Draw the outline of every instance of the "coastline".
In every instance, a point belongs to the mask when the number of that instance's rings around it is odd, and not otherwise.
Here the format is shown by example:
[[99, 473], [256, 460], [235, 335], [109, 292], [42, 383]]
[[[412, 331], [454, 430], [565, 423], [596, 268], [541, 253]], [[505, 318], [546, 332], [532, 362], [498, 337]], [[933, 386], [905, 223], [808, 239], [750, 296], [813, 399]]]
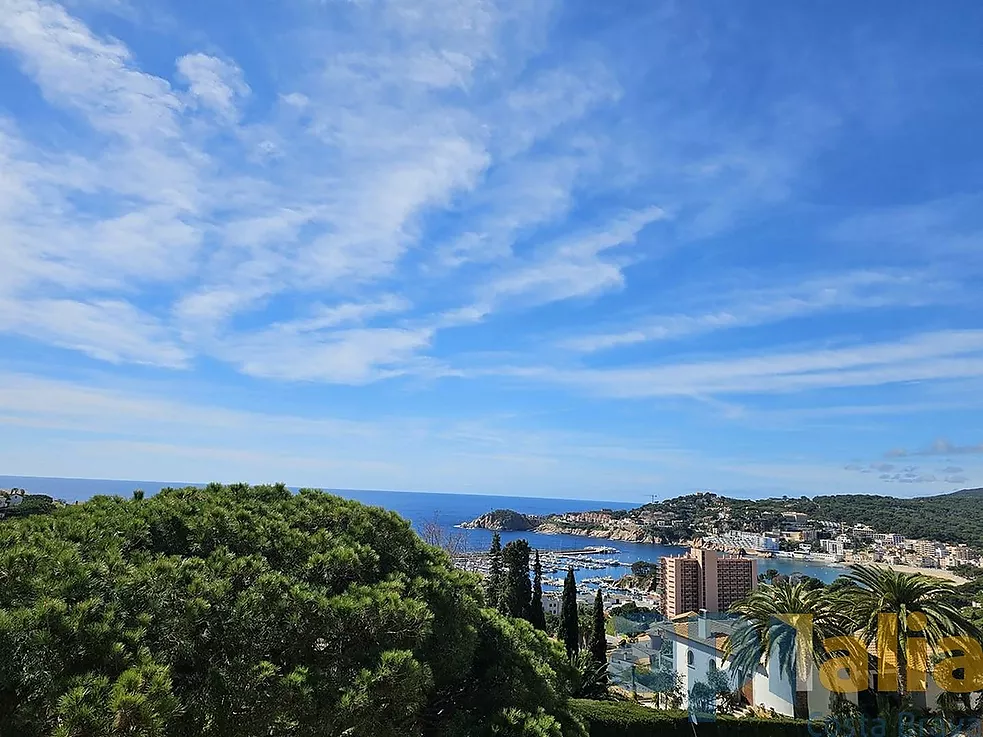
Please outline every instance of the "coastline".
[[[845, 572], [852, 563], [857, 563], [891, 569], [902, 573], [919, 574], [944, 580], [956, 585], [961, 585], [969, 582], [969, 580], [950, 571], [936, 568], [922, 568], [899, 564], [891, 564], [880, 562], [856, 561], [832, 562], [805, 557], [797, 560], [813, 565], [834, 569], [841, 569]], [[597, 540], [610, 540], [618, 542], [627, 542], [643, 545], [667, 545], [650, 539], [638, 539], [638, 537], [625, 535], [595, 534], [596, 530], [560, 530], [553, 526], [546, 524], [527, 531], [547, 535], [569, 535]], [[773, 559], [773, 557], [760, 551], [748, 550], [745, 554], [763, 561]], [[682, 540], [672, 545], [687, 548], [693, 548], [694, 540]], [[467, 524], [454, 525], [459, 528], [470, 529]]]

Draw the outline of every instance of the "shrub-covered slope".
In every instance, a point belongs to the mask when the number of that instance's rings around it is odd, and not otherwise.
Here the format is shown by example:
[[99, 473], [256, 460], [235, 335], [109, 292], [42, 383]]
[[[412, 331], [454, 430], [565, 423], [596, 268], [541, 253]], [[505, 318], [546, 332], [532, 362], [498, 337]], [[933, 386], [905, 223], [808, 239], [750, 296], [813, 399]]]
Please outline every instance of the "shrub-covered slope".
[[100, 496], [85, 503], [0, 524], [0, 736], [157, 735], [164, 737], [350, 736], [579, 734], [566, 710], [564, 661], [560, 648], [525, 623], [506, 620], [483, 607], [476, 579], [451, 567], [444, 553], [423, 544], [405, 521], [394, 514], [314, 491], [291, 494], [285, 487], [216, 486], [168, 490], [143, 501]]

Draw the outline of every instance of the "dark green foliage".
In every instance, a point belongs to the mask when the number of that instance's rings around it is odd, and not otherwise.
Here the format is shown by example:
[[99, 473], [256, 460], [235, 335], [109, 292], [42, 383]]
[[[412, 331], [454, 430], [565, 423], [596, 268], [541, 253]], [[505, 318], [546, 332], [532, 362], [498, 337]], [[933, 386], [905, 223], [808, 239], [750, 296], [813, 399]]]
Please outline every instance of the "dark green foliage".
[[48, 514], [54, 511], [56, 507], [53, 498], [47, 495], [28, 494], [23, 497], [22, 503], [4, 510], [7, 519], [22, 517], [39, 514]]
[[690, 688], [688, 696], [688, 708], [698, 714], [711, 714], [715, 712], [716, 700], [716, 694], [712, 688], [707, 684], [702, 682], [697, 682]]
[[546, 631], [546, 618], [542, 600], [543, 596], [542, 587], [542, 569], [538, 548], [535, 553], [533, 572], [533, 589], [529, 620], [537, 630]]
[[628, 584], [632, 587], [650, 591], [656, 591], [660, 589], [662, 574], [662, 565], [658, 562], [635, 561], [631, 566], [631, 574], [630, 579], [623, 582]]
[[862, 523], [870, 525], [878, 532], [895, 532], [910, 538], [925, 538], [950, 543], [964, 543], [983, 550], [983, 517], [977, 512], [983, 497], [983, 489], [969, 489], [949, 494], [905, 499], [890, 496], [850, 494], [792, 498], [787, 497], [757, 500], [730, 499], [709, 493], [692, 494], [646, 505], [624, 513], [631, 519], [637, 519], [640, 513], [657, 514], [673, 522], [671, 527], [655, 529], [652, 533], [661, 535], [667, 542], [691, 538], [694, 533], [716, 524], [721, 512], [726, 512], [732, 529], [743, 529], [761, 532], [774, 527], [783, 512], [803, 512], [812, 519], [853, 524]]
[[817, 590], [825, 588], [826, 584], [821, 580], [815, 577], [810, 576], [806, 574], [793, 574], [794, 580], [802, 584], [806, 588], [810, 590]]
[[563, 642], [568, 656], [572, 656], [578, 653], [580, 648], [579, 635], [579, 617], [576, 582], [573, 568], [569, 567], [566, 575], [562, 595], [560, 621], [560, 638]]
[[842, 495], [820, 496], [783, 503], [779, 500], [763, 500], [756, 502], [727, 501], [732, 505], [750, 505], [758, 516], [766, 509], [779, 509], [804, 512], [817, 519], [853, 524], [862, 523], [870, 525], [878, 532], [895, 532], [910, 538], [925, 538], [954, 543], [963, 543], [977, 547], [983, 546], [983, 518], [977, 513], [983, 496], [983, 489], [972, 489], [949, 494], [908, 499], [874, 495]]
[[503, 550], [502, 557], [504, 572], [503, 599], [505, 613], [510, 616], [529, 620], [532, 595], [532, 589], [529, 572], [530, 555], [531, 551], [527, 541], [521, 539], [509, 542]]
[[[679, 711], [661, 711], [641, 706], [629, 701], [612, 702], [604, 701], [574, 700], [571, 704], [574, 712], [583, 720], [591, 737], [693, 737], [694, 731], [686, 713]], [[807, 721], [772, 719], [739, 719], [717, 715], [713, 721], [701, 722], [695, 731], [701, 737], [808, 737], [810, 725]], [[822, 724], [811, 726], [817, 735], [822, 733]]]
[[646, 607], [640, 607], [633, 601], [629, 601], [624, 604], [618, 605], [611, 608], [610, 613], [613, 616], [618, 616], [628, 618], [638, 615], [643, 615], [652, 613], [653, 609]]
[[660, 563], [656, 562], [636, 561], [631, 564], [632, 575], [639, 577], [653, 577], [657, 575], [660, 567]]
[[452, 569], [446, 554], [423, 543], [406, 522], [394, 514], [307, 489], [294, 496], [283, 486], [236, 485], [166, 490], [142, 501], [108, 497], [0, 523], [0, 734], [4, 737], [288, 737], [463, 737], [467, 735], [579, 735], [565, 701], [576, 680], [561, 647], [525, 622], [509, 620], [484, 607], [476, 576]]
[[502, 611], [503, 568], [501, 539], [499, 533], [495, 532], [493, 536], [489, 552], [489, 573], [486, 579], [486, 601], [489, 606]]
[[607, 664], [598, 664], [586, 649], [570, 657], [570, 663], [574, 671], [573, 684], [571, 695], [576, 698], [595, 699], [602, 699], [608, 696]]
[[970, 564], [962, 563], [951, 568], [950, 570], [955, 574], [970, 580], [979, 579], [983, 574], [983, 570], [976, 566]]
[[603, 606], [602, 592], [598, 588], [595, 598], [592, 613], [592, 625], [589, 643], [589, 648], [592, 660], [599, 666], [607, 666], [607, 648], [605, 626], [605, 618]]
[[593, 629], [593, 604], [578, 602], [578, 617], [579, 649], [590, 652], [591, 637]]
[[758, 577], [758, 581], [763, 583], [772, 584], [776, 583], [781, 576], [780, 572], [777, 569], [769, 568], [762, 573], [759, 573]]
[[653, 692], [655, 696], [655, 705], [660, 708], [670, 710], [679, 709], [683, 701], [684, 692], [682, 676], [674, 671], [653, 670], [644, 668], [635, 668], [632, 673], [634, 693], [638, 685], [642, 686]]

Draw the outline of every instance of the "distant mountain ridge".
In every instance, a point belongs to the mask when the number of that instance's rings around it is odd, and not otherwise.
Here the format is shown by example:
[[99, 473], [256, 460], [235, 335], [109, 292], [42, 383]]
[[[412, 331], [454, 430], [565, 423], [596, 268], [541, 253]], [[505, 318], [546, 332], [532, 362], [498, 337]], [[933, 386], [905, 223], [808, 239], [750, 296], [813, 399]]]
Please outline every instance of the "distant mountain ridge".
[[948, 494], [940, 495], [941, 496], [968, 496], [983, 497], [983, 488], [974, 488], [972, 489], [965, 489], [954, 492]]
[[944, 543], [961, 543], [983, 550], [983, 517], [979, 509], [983, 488], [972, 488], [941, 495], [907, 498], [878, 495], [827, 495], [812, 497], [786, 497], [757, 500], [732, 499], [709, 492], [681, 496], [627, 510], [601, 510], [555, 514], [538, 517], [526, 516], [512, 510], [496, 510], [460, 526], [503, 530], [566, 534], [642, 542], [674, 543], [709, 534], [732, 530], [763, 532], [772, 528], [774, 521], [784, 513], [800, 512], [815, 520], [849, 525], [864, 524], [881, 533], [896, 533], [908, 538], [937, 540]]

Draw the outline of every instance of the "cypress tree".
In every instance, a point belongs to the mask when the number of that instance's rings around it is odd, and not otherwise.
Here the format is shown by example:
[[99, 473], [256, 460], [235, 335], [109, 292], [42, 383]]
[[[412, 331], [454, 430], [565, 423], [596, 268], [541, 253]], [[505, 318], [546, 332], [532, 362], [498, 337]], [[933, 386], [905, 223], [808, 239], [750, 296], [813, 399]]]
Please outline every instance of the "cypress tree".
[[542, 570], [538, 548], [535, 552], [534, 565], [533, 589], [530, 614], [530, 621], [537, 630], [545, 631], [546, 627], [545, 613], [542, 599], [543, 595], [542, 588]]
[[495, 532], [493, 536], [489, 554], [489, 572], [486, 582], [486, 596], [488, 605], [502, 611], [502, 554], [501, 539], [499, 533]]
[[532, 596], [532, 590], [529, 573], [530, 548], [526, 540], [519, 540], [510, 541], [503, 550], [502, 557], [504, 571], [503, 602], [503, 611], [510, 616], [530, 620], [530, 604]]
[[568, 656], [576, 655], [579, 651], [579, 618], [576, 582], [572, 565], [568, 570], [564, 583], [560, 617], [560, 636], [565, 645]]
[[603, 605], [602, 592], [598, 587], [594, 603], [593, 610], [592, 630], [590, 641], [590, 648], [591, 658], [597, 667], [606, 667], [607, 663], [607, 655], [605, 621]]

